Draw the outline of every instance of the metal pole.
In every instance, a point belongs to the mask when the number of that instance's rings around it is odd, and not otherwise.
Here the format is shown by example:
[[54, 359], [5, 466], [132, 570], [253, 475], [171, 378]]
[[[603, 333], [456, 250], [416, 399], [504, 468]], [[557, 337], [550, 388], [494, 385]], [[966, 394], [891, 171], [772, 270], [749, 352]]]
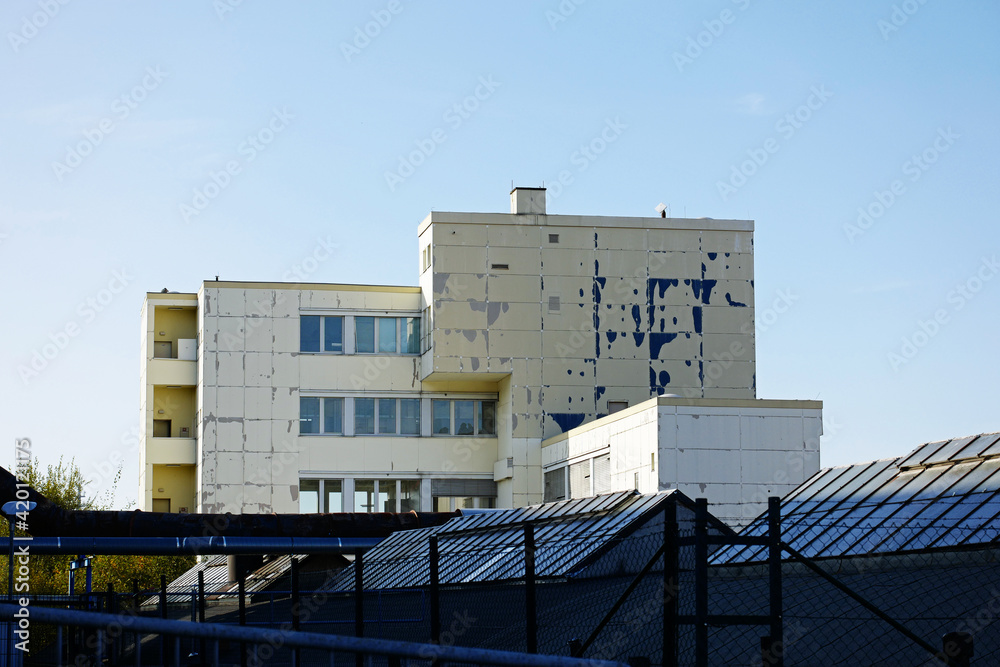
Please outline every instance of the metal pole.
[[[243, 573], [239, 571], [238, 576], [239, 622], [239, 626], [246, 626], [246, 621], [245, 585], [245, 577]], [[241, 641], [240, 648], [241, 667], [247, 667], [247, 644]]]
[[[167, 619], [167, 584], [165, 575], [161, 575], [160, 580], [160, 590], [159, 597], [160, 615], [162, 619]], [[161, 635], [160, 640], [160, 652], [161, 664], [167, 665], [167, 654], [166, 637]]]
[[[355, 636], [359, 638], [364, 637], [364, 599], [363, 576], [363, 554], [359, 549], [355, 553]], [[355, 656], [356, 667], [364, 667], [364, 656], [358, 652]]]
[[764, 664], [776, 667], [783, 667], [784, 646], [783, 641], [783, 617], [781, 549], [781, 530], [780, 497], [771, 497], [767, 500], [769, 505], [768, 522], [768, 531], [769, 553], [768, 557], [770, 612], [771, 619], [770, 628], [770, 652], [769, 661]]
[[525, 587], [526, 625], [526, 652], [532, 654], [537, 653], [537, 613], [536, 594], [535, 549], [533, 525], [527, 522], [524, 526], [524, 553]]
[[[116, 653], [117, 643], [109, 632], [105, 639], [109, 665], [113, 666], [117, 664], [117, 658]], [[107, 588], [107, 609], [108, 613], [117, 613], [114, 586], [112, 582], [109, 582]]]
[[[199, 569], [198, 574], [198, 623], [205, 623], [205, 609], [206, 605], [205, 594], [204, 571]], [[206, 656], [206, 648], [205, 639], [199, 640], [199, 654], [200, 664], [204, 667], [207, 665]]]
[[708, 511], [706, 498], [698, 498], [695, 502], [695, 584], [696, 648], [696, 667], [708, 667], [708, 628], [707, 624], [708, 606], [708, 546], [707, 542], [708, 532]]
[[679, 553], [678, 541], [678, 527], [676, 519], [676, 500], [670, 499], [665, 503], [664, 512], [664, 564], [662, 585], [664, 598], [663, 621], [663, 650], [662, 664], [666, 667], [676, 665], [677, 660], [679, 583], [678, 570]]
[[[298, 631], [300, 628], [300, 603], [299, 580], [299, 562], [294, 555], [290, 556], [291, 574], [291, 603], [292, 625], [293, 630]], [[293, 667], [298, 667], [300, 663], [300, 656], [299, 649], [292, 647], [292, 663]]]
[[435, 534], [429, 537], [430, 599], [430, 641], [434, 644], [439, 644], [441, 636], [440, 617], [439, 565], [439, 549], [438, 538]]

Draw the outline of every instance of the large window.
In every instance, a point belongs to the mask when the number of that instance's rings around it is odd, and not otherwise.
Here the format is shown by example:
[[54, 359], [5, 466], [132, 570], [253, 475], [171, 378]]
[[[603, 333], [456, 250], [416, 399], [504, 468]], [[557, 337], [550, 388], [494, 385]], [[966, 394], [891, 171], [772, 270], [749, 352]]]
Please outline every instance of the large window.
[[[395, 435], [420, 436], [420, 398], [390, 398], [356, 397], [353, 400], [353, 415], [348, 415], [348, 419], [353, 418], [353, 431], [355, 435]], [[341, 397], [300, 397], [300, 434], [306, 435], [327, 434], [344, 435], [345, 399]]]
[[300, 351], [307, 352], [324, 352], [343, 353], [343, 316], [300, 316]]
[[433, 435], [463, 435], [467, 436], [480, 435], [496, 435], [496, 401], [466, 400], [439, 400], [435, 399], [432, 407], [433, 425]]
[[370, 513], [375, 512], [407, 512], [420, 510], [420, 480], [388, 480], [382, 479], [370, 480], [356, 479], [354, 483], [354, 511]]
[[318, 512], [335, 513], [343, 511], [343, 480], [304, 479], [299, 482], [299, 513], [314, 513]]
[[343, 434], [343, 398], [335, 397], [300, 397], [300, 434]]

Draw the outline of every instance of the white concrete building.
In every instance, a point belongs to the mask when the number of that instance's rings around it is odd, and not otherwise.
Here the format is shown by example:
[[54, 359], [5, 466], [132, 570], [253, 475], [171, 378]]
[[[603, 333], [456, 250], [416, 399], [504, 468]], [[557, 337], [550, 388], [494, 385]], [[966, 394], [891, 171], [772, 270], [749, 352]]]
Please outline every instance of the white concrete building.
[[[739, 434], [723, 425], [754, 407], [779, 420], [786, 408], [810, 412], [792, 449], [814, 450], [820, 403], [792, 407], [755, 401], [752, 221], [547, 215], [544, 189], [518, 188], [511, 192], [511, 213], [432, 213], [418, 226], [419, 287], [207, 281], [193, 294], [149, 293], [143, 309], [141, 508], [203, 512], [392, 511], [447, 509], [457, 506], [521, 506], [543, 500], [543, 474], [558, 467], [556, 438], [579, 427], [606, 429], [625, 417], [599, 419], [627, 407], [626, 415], [646, 414], [645, 401], [664, 394], [682, 395], [685, 407], [730, 410], [717, 416], [719, 425], [691, 431], [691, 437], [725, 451], [778, 451], [770, 437]], [[658, 473], [643, 480], [643, 489], [700, 482], [685, 475], [702, 473], [678, 458], [676, 479]], [[766, 463], [740, 467], [738, 485], [768, 484], [772, 475]], [[634, 488], [628, 467], [614, 473], [612, 487]], [[667, 465], [662, 443], [653, 442], [654, 464], [660, 472]], [[800, 475], [787, 480], [793, 486], [818, 469], [818, 460], [805, 463]]]

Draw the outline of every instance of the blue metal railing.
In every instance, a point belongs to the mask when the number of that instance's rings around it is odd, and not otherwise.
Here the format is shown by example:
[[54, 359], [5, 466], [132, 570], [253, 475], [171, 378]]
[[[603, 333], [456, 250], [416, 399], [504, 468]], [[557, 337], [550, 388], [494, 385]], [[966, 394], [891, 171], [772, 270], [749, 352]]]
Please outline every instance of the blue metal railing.
[[[42, 608], [30, 609], [30, 622], [47, 625], [83, 627], [97, 629], [96, 658], [100, 664], [104, 633], [132, 633], [136, 635], [136, 664], [140, 664], [141, 635], [157, 635], [172, 639], [172, 664], [181, 665], [181, 638], [206, 640], [212, 664], [218, 664], [219, 642], [242, 642], [255, 647], [270, 647], [272, 653], [280, 648], [322, 650], [332, 657], [336, 653], [384, 657], [397, 665], [401, 659], [414, 659], [424, 663], [435, 661], [439, 664], [449, 662], [516, 667], [628, 667], [624, 663], [607, 661], [470, 648], [270, 629], [148, 618], [129, 615]], [[12, 621], [20, 607], [0, 602], [0, 621]]]

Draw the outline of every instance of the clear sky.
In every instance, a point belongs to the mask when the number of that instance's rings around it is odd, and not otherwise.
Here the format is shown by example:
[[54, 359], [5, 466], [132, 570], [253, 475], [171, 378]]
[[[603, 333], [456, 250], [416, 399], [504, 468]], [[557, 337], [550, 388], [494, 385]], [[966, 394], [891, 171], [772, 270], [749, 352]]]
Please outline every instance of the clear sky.
[[[553, 0], [538, 2], [350, 2], [5, 0], [0, 7], [0, 265], [5, 284], [0, 429], [4, 465], [12, 461], [15, 437], [28, 437], [43, 464], [74, 456], [99, 491], [109, 487], [108, 462], [124, 460], [116, 502], [123, 506], [136, 497], [138, 454], [131, 442], [139, 417], [140, 308], [146, 291], [196, 291], [204, 279], [296, 281], [307, 266], [310, 281], [415, 285], [418, 265], [416, 226], [430, 210], [507, 212], [510, 185], [548, 186], [549, 213], [646, 216], [662, 201], [675, 216], [755, 219], [758, 397], [824, 400], [824, 466], [902, 455], [924, 441], [1000, 430], [997, 395], [1000, 287], [1000, 140], [1000, 5], [990, 2], [915, 0], [632, 2]], [[336, 247], [327, 262], [305, 261], [326, 245]]]

